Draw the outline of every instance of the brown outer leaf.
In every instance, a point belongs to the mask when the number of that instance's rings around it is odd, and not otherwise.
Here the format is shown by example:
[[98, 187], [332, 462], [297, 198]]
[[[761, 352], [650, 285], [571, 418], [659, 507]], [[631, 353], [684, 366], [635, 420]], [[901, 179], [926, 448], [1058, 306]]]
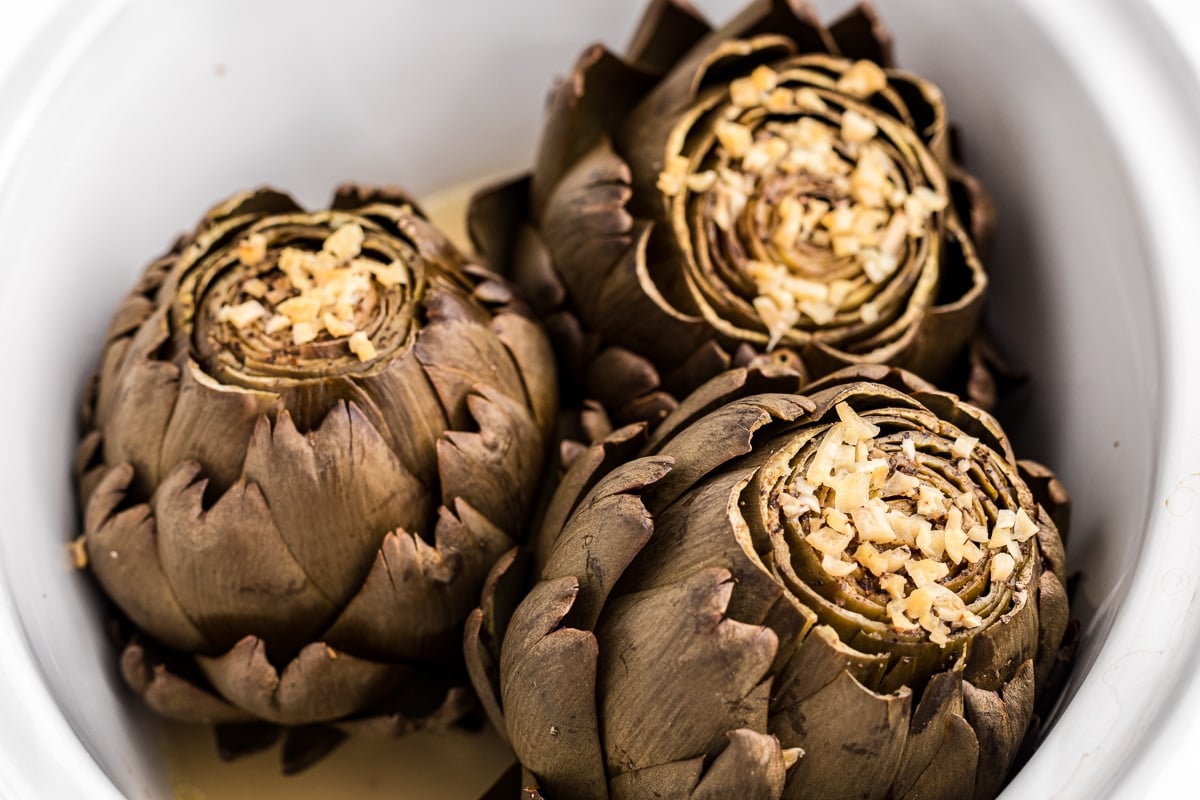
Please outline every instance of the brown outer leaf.
[[784, 744], [802, 747], [806, 754], [789, 773], [784, 797], [793, 800], [804, 798], [823, 800], [885, 798], [899, 766], [907, 738], [911, 698], [911, 691], [906, 687], [891, 695], [879, 695], [865, 688], [844, 670], [830, 683], [799, 705], [799, 713], [805, 721], [801, 740]]
[[530, 546], [535, 558], [534, 574], [539, 575], [569, 517], [586, 494], [606, 475], [618, 466], [634, 458], [644, 439], [645, 425], [635, 424], [616, 430], [602, 441], [594, 443], [574, 459], [558, 483], [542, 515], [542, 522]]
[[919, 776], [907, 793], [897, 796], [899, 800], [959, 800], [968, 796], [976, 781], [977, 766], [979, 762], [979, 744], [974, 731], [968, 722], [962, 717], [955, 715], [947, 718], [941, 747], [933, 757], [930, 767]]
[[207, 639], [176, 597], [159, 558], [155, 521], [149, 505], [141, 504], [119, 511], [133, 478], [133, 467], [127, 463], [106, 469], [86, 507], [85, 518], [85, 541], [91, 570], [106, 593], [138, 627], [168, 645], [184, 652], [192, 652], [206, 647]]
[[472, 426], [466, 399], [480, 383], [490, 386], [517, 403], [524, 403], [525, 387], [508, 351], [491, 330], [490, 320], [484, 311], [457, 291], [448, 288], [431, 286], [426, 302], [428, 318], [426, 325], [418, 334], [413, 347], [416, 358], [424, 368], [436, 392], [452, 430], [470, 430]]
[[727, 733], [728, 745], [716, 758], [691, 796], [694, 800], [724, 800], [733, 796], [750, 800], [778, 800], [783, 792], [786, 775], [785, 760], [778, 740], [773, 736], [746, 729], [737, 729]]
[[478, 431], [448, 431], [437, 446], [440, 485], [443, 505], [452, 505], [456, 497], [463, 497], [485, 517], [502, 530], [516, 535], [526, 520], [540, 474], [544, 446], [540, 432], [528, 408], [487, 384], [479, 383], [465, 400]]
[[760, 394], [730, 402], [693, 422], [661, 446], [660, 454], [676, 458], [677, 468], [656, 485], [650, 503], [652, 509], [664, 508], [706, 476], [733, 459], [750, 453], [761, 430], [774, 423], [796, 420], [813, 411], [813, 403], [802, 395]]
[[[597, 686], [606, 763], [613, 774], [719, 750], [725, 732], [737, 727], [765, 730], [770, 682], [768, 671], [778, 646], [776, 634], [767, 628], [743, 624], [724, 616], [734, 587], [727, 569], [703, 569], [679, 583], [620, 598], [609, 603], [595, 633], [601, 647]], [[697, 705], [694, 692], [703, 690], [711, 700]]]
[[119, 375], [119, 385], [113, 397], [111, 410], [104, 428], [104, 459], [109, 464], [127, 462], [134, 465], [137, 485], [147, 497], [160, 479], [160, 448], [179, 393], [181, 371], [173, 363], [139, 359], [126, 366]]
[[863, 59], [871, 60], [885, 67], [891, 66], [893, 62], [892, 50], [893, 42], [892, 37], [872, 4], [865, 2], [861, 2], [829, 26], [829, 32], [842, 56], [856, 60]]
[[122, 652], [120, 660], [121, 673], [126, 682], [156, 714], [176, 721], [195, 724], [215, 724], [245, 722], [253, 720], [252, 716], [185, 678], [173, 673], [162, 663], [151, 663], [143, 645], [135, 641], [128, 644]]
[[968, 795], [974, 789], [978, 747], [974, 732], [963, 718], [962, 681], [961, 669], [936, 674], [926, 686], [920, 701], [912, 716], [909, 735], [899, 769], [892, 786], [893, 796], [919, 798], [927, 796], [951, 799]]
[[596, 697], [597, 643], [592, 633], [560, 627], [578, 592], [578, 581], [572, 575], [537, 584], [515, 612], [503, 644], [500, 667], [500, 684], [508, 736], [522, 764], [535, 773], [549, 797], [608, 797], [599, 734]]
[[492, 329], [509, 352], [517, 368], [525, 389], [525, 400], [532, 413], [543, 439], [549, 439], [554, 425], [558, 402], [553, 350], [545, 333], [539, 325], [523, 314], [501, 312], [496, 315], [492, 322]]
[[162, 440], [160, 474], [165, 476], [184, 461], [197, 461], [203, 466], [205, 474], [218, 490], [225, 490], [240, 476], [248, 444], [260, 417], [273, 416], [283, 409], [278, 395], [219, 384], [203, 372], [195, 362], [188, 360], [182, 371], [178, 398]]
[[998, 793], [1008, 773], [1032, 717], [1034, 701], [1034, 667], [1031, 659], [1020, 666], [1013, 677], [999, 692], [976, 688], [969, 681], [963, 684], [965, 717], [977, 735], [980, 751], [974, 796], [975, 800], [988, 800]]
[[446, 655], [459, 637], [461, 622], [479, 598], [478, 591], [490, 566], [512, 545], [512, 540], [459, 497], [457, 504], [458, 516], [445, 507], [441, 508], [433, 547], [416, 535], [398, 531], [386, 535], [364, 584], [325, 634], [326, 641], [335, 647], [376, 659], [421, 661]]
[[287, 410], [280, 413], [273, 429], [266, 418], [260, 418], [245, 459], [245, 477], [260, 487], [285, 545], [310, 580], [337, 606], [343, 606], [362, 585], [386, 532], [397, 529], [422, 532], [432, 515], [432, 501], [427, 490], [407, 471], [355, 404], [337, 404], [315, 430], [305, 435], [297, 431]]
[[601, 45], [593, 45], [582, 53], [571, 73], [559, 86], [552, 96], [544, 123], [531, 184], [531, 208], [535, 219], [540, 217], [551, 203], [550, 194], [566, 170], [600, 139], [605, 136], [652, 84], [650, 76], [611, 53]]
[[574, 511], [556, 540], [551, 556], [542, 571], [542, 581], [573, 575], [579, 580], [579, 592], [565, 621], [567, 625], [584, 630], [592, 630], [614, 586], [654, 533], [654, 523], [640, 496], [643, 489], [659, 480], [671, 470], [672, 461], [663, 457], [647, 457], [628, 463], [603, 478]]
[[397, 457], [407, 470], [425, 483], [430, 482], [437, 468], [436, 444], [446, 430], [449, 424], [438, 396], [424, 369], [417, 360], [413, 351], [409, 350], [391, 360], [385, 368], [376, 373], [354, 379], [363, 393], [379, 411], [378, 416], [387, 423], [379, 427], [380, 433], [386, 435]]
[[224, 650], [249, 633], [263, 638], [275, 652], [288, 653], [321, 630], [338, 609], [310, 580], [285, 545], [259, 487], [240, 479], [206, 511], [201, 503], [205, 489], [199, 465], [185, 461], [167, 475], [151, 503], [158, 526], [158, 551], [164, 573], [182, 607], [204, 633], [209, 646]]
[[946, 227], [939, 280], [942, 286], [940, 302], [931, 308], [920, 323], [913, 354], [907, 361], [906, 367], [919, 374], [934, 377], [944, 375], [971, 335], [977, 330], [989, 280], [969, 238], [963, 232], [956, 221], [951, 220]]
[[632, 40], [626, 51], [626, 59], [644, 72], [659, 76], [667, 72], [699, 41], [713, 29], [699, 12], [686, 0], [651, 0], [635, 30]]
[[197, 663], [218, 691], [237, 706], [263, 719], [286, 725], [308, 724], [334, 720], [368, 708], [382, 700], [402, 682], [411, 669], [403, 666], [373, 662], [338, 651], [321, 642], [309, 644], [288, 664], [281, 676], [267, 659], [265, 642], [257, 637], [247, 636], [226, 653], [215, 657], [197, 656]]

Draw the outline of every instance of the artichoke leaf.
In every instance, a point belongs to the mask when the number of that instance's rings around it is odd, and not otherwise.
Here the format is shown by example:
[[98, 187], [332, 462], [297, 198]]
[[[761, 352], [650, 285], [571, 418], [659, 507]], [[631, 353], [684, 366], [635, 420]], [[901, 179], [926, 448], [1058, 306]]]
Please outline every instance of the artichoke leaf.
[[579, 592], [565, 622], [572, 627], [592, 631], [611, 590], [654, 533], [654, 523], [639, 494], [640, 490], [655, 483], [670, 471], [673, 461], [664, 457], [647, 457], [630, 463], [603, 480], [592, 490], [575, 511], [557, 539], [553, 553], [542, 571], [543, 581], [570, 575], [579, 579]]
[[[609, 603], [595, 633], [600, 644], [598, 699], [607, 766], [613, 774], [719, 750], [727, 730], [742, 727], [765, 730], [770, 682], [768, 671], [779, 645], [774, 631], [728, 619], [726, 612], [734, 586], [729, 570], [707, 567], [681, 582], [620, 598]], [[703, 704], [695, 701], [701, 686], [710, 699]], [[641, 676], [637, 682], [626, 678], [630, 675]]]
[[196, 724], [216, 724], [245, 722], [253, 719], [252, 715], [234, 706], [188, 679], [172, 672], [166, 664], [151, 659], [144, 645], [134, 640], [123, 649], [120, 661], [121, 673], [127, 684], [159, 715], [180, 722]]
[[514, 613], [504, 640], [500, 663], [500, 687], [508, 734], [523, 765], [537, 775], [549, 796], [607, 798], [606, 780], [602, 758], [596, 705], [597, 643], [593, 633], [561, 627], [579, 592], [579, 581], [573, 575], [537, 583]]
[[467, 400], [468, 408], [478, 427], [478, 431], [448, 431], [437, 447], [443, 505], [450, 505], [461, 496], [485, 517], [503, 530], [515, 530], [525, 518], [529, 501], [533, 495], [541, 468], [543, 443], [535, 421], [527, 408], [486, 384], [478, 384]]
[[322, 629], [336, 613], [336, 605], [313, 583], [295, 559], [275, 523], [259, 486], [242, 478], [218, 498], [211, 508], [204, 509], [203, 501], [206, 485], [198, 464], [185, 461], [165, 477], [152, 501], [157, 528], [158, 551], [163, 570], [181, 605], [204, 633], [209, 647], [224, 651], [249, 633], [270, 641], [273, 655], [290, 654]]
[[219, 383], [205, 373], [196, 362], [189, 359], [182, 370], [178, 399], [162, 440], [160, 474], [166, 476], [179, 464], [186, 461], [197, 461], [203, 466], [205, 474], [217, 490], [223, 490], [233, 484], [241, 474], [248, 444], [260, 418], [264, 416], [274, 417], [283, 407], [282, 400], [274, 393], [255, 391]]
[[457, 514], [444, 507], [440, 510], [433, 545], [410, 533], [397, 530], [386, 535], [364, 584], [324, 636], [333, 647], [385, 660], [415, 660], [446, 652], [458, 638], [460, 622], [478, 601], [475, 587], [481, 586], [489, 568], [513, 542], [462, 498], [456, 502]]
[[127, 497], [126, 492], [133, 479], [133, 468], [127, 464], [120, 464], [105, 471], [87, 505], [85, 513], [85, 544], [93, 573], [109, 596], [136, 625], [167, 645], [186, 651], [207, 647], [206, 635], [190, 617], [176, 595], [160, 561], [155, 519], [149, 504], [140, 504], [117, 511]]
[[912, 692], [906, 687], [890, 695], [881, 695], [867, 689], [844, 669], [834, 680], [798, 705], [794, 713], [798, 725], [793, 726], [797, 739], [782, 739], [785, 745], [802, 747], [806, 756], [789, 772], [784, 797], [793, 800], [808, 798], [823, 800], [885, 798], [905, 749]]
[[217, 691], [239, 707], [263, 719], [285, 725], [332, 721], [370, 707], [388, 696], [412, 673], [412, 667], [375, 662], [335, 650], [323, 642], [314, 642], [307, 645], [286, 666], [281, 674], [268, 659], [265, 641], [255, 636], [246, 636], [225, 653], [214, 657], [196, 656], [196, 662]]
[[890, 67], [893, 62], [892, 53], [893, 45], [892, 36], [883, 23], [877, 11], [869, 3], [861, 2], [827, 27], [841, 55], [851, 59], [872, 61], [884, 67]]
[[[285, 544], [310, 580], [337, 605], [344, 605], [361, 586], [370, 568], [384, 533], [397, 528], [421, 532], [432, 516], [432, 501], [426, 489], [403, 466], [378, 431], [354, 404], [339, 403], [326, 416], [318, 429], [306, 435], [297, 430], [288, 411], [280, 412], [273, 427], [265, 417], [258, 420], [245, 461], [245, 478], [259, 486]], [[310, 502], [315, 496], [323, 499], [318, 505]]]

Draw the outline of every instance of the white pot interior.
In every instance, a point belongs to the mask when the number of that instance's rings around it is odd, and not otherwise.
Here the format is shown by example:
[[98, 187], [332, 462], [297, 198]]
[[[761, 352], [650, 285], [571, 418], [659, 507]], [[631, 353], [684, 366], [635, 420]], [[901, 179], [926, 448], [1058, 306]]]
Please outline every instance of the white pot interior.
[[[134, 702], [117, 675], [102, 616], [86, 577], [67, 568], [65, 545], [77, 532], [70, 461], [77, 436], [76, 412], [111, 312], [145, 265], [212, 203], [238, 188], [270, 183], [321, 204], [346, 179], [403, 185], [425, 197], [455, 185], [518, 170], [531, 159], [544, 96], [583, 46], [598, 38], [619, 48], [626, 41], [642, 0], [512, 0], [505, 3], [375, 3], [374, 0], [70, 4], [46, 39], [60, 55], [42, 58], [53, 83], [8, 87], [20, 125], [0, 134], [0, 330], [9, 347], [1, 400], [6, 442], [0, 560], [21, 630], [45, 684], [78, 740], [120, 792], [135, 798], [170, 797], [159, 745], [160, 727]], [[1034, 381], [1010, 426], [1020, 454], [1053, 466], [1075, 497], [1069, 564], [1083, 576], [1075, 600], [1084, 635], [1068, 696], [1100, 677], [1089, 669], [1104, 648], [1142, 548], [1153, 498], [1162, 402], [1154, 269], [1140, 234], [1138, 199], [1127, 187], [1121, 153], [1076, 66], [1023, 3], [878, 3], [895, 35], [902, 66], [932, 77], [948, 95], [948, 110], [962, 131], [969, 165], [994, 193], [1000, 219], [990, 316], [1013, 359]], [[1009, 796], [1042, 797], [1065, 786], [1054, 763], [1075, 763], [1099, 736], [1118, 736], [1133, 723], [1108, 707], [1068, 705]], [[1112, 779], [1116, 765], [1091, 760], [1062, 796], [1095, 797]], [[79, 773], [94, 796], [114, 797], [99, 771]], [[738, 3], [701, 3], [715, 18], [725, 18]], [[482, 771], [503, 768], [504, 755], [495, 743]], [[383, 784], [377, 796], [426, 797]], [[430, 771], [455, 759], [415, 755]], [[76, 749], [74, 742], [52, 739], [29, 746]], [[0, 735], [61, 737], [60, 729]]]

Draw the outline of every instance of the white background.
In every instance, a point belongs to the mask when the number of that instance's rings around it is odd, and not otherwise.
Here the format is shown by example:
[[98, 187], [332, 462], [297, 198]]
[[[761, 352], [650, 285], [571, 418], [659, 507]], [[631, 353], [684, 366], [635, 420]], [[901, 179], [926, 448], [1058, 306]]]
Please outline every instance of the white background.
[[[1195, 776], [1197, 755], [1200, 751], [1200, 675], [1187, 697], [1180, 700], [1193, 708], [1174, 717], [1172, 734], [1160, 740], [1159, 747], [1169, 751], [1156, 753], [1152, 761], [1159, 766], [1158, 770], [1140, 770], [1145, 781], [1138, 789], [1138, 793], [1146, 797], [1196, 797]], [[38, 29], [50, 19], [59, 6], [59, 0], [0, 0], [0, 86], [12, 66], [32, 40]], [[1188, 55], [1191, 67], [1200, 76], [1200, 4], [1192, 0], [1126, 0], [1131, 3], [1143, 3], [1161, 15]], [[1086, 25], [1088, 11], [1087, 0], [1061, 0], [1078, 6], [1076, 17], [1081, 25]]]

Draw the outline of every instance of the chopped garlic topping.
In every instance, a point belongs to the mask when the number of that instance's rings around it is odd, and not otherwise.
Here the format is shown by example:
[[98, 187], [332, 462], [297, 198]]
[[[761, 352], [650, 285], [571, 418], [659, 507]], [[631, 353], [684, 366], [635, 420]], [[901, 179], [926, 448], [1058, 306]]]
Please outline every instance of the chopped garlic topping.
[[[957, 631], [975, 629], [984, 623], [959, 596], [942, 584], [953, 572], [989, 559], [984, 565], [992, 582], [1007, 582], [1025, 557], [1019, 544], [1037, 534], [1037, 526], [1024, 509], [998, 509], [990, 527], [979, 520], [974, 491], [935, 485], [903, 470], [921, 469], [910, 456], [915, 456], [914, 438], [906, 434], [879, 441], [883, 429], [868, 416], [859, 414], [845, 401], [834, 406], [837, 419], [816, 440], [802, 480], [797, 474], [778, 495], [780, 509], [804, 535], [828, 575], [836, 579], [861, 580], [870, 575], [887, 599], [887, 613], [893, 627], [900, 632], [923, 631], [930, 641], [945, 646]], [[973, 454], [974, 444], [959, 440], [955, 446]]]
[[236, 244], [235, 251], [242, 265], [263, 270], [260, 274], [247, 277], [237, 288], [250, 299], [238, 304], [222, 306], [218, 311], [218, 320], [240, 330], [252, 327], [269, 337], [291, 330], [288, 338], [295, 347], [315, 341], [324, 332], [335, 338], [346, 338], [350, 351], [365, 362], [378, 354], [366, 334], [359, 330], [358, 309], [371, 293], [372, 280], [384, 289], [409, 285], [409, 267], [397, 259], [385, 265], [362, 255], [367, 235], [359, 223], [349, 222], [338, 227], [327, 236], [317, 252], [287, 246], [279, 252], [274, 264], [267, 263], [266, 238], [260, 233], [249, 235]]
[[883, 69], [875, 62], [868, 60], [859, 60], [851, 65], [838, 80], [836, 89], [855, 98], [865, 98], [885, 88], [888, 82], [887, 76]]

